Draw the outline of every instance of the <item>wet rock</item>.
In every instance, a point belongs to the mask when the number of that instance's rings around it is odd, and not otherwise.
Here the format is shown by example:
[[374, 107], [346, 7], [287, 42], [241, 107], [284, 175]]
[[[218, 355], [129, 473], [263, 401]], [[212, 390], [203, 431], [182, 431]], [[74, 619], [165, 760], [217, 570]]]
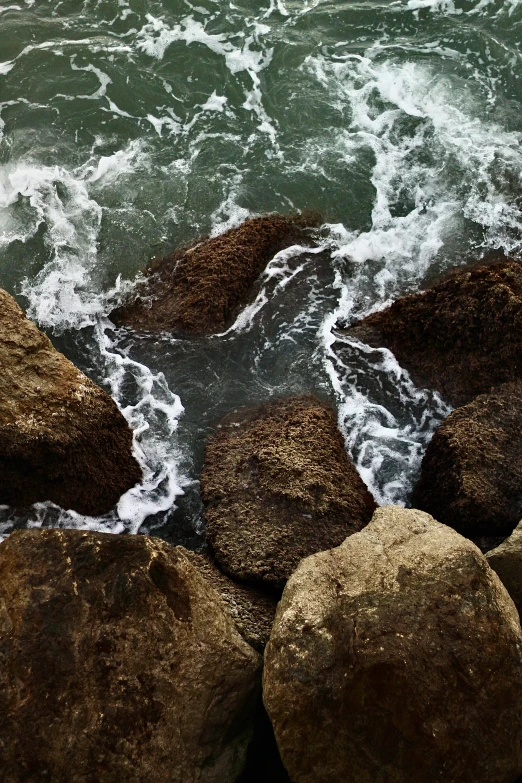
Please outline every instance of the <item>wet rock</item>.
[[221, 572], [208, 554], [186, 552], [193, 565], [197, 567], [213, 588], [221, 597], [235, 624], [240, 634], [253, 648], [262, 653], [269, 638], [277, 606], [277, 600], [271, 595], [257, 588], [237, 583]]
[[132, 455], [132, 433], [113, 400], [53, 347], [49, 339], [26, 317], [13, 298], [0, 289], [0, 503], [20, 507], [28, 506], [35, 502], [50, 500], [62, 507], [88, 515], [99, 515], [111, 510], [122, 494], [141, 479], [141, 469]]
[[422, 462], [421, 475], [413, 495], [413, 504], [468, 537], [509, 535], [522, 516], [522, 382], [503, 385], [491, 393], [478, 396], [475, 400], [453, 411], [437, 430], [428, 446]]
[[386, 309], [371, 315], [352, 327], [350, 331], [355, 336], [374, 347], [385, 346], [392, 350], [398, 360], [409, 372], [417, 385], [437, 390], [452, 406], [461, 405], [500, 384], [522, 378], [522, 265], [515, 261], [503, 261], [495, 264], [490, 260], [489, 264], [455, 271], [447, 278], [426, 291], [403, 297]]
[[510, 536], [497, 547], [488, 552], [486, 557], [491, 568], [497, 573], [515, 604], [520, 616], [522, 613], [522, 522], [520, 522]]
[[223, 571], [239, 580], [280, 591], [301, 558], [311, 553], [335, 546], [368, 523], [376, 506], [373, 499], [346, 453], [333, 410], [324, 402], [312, 396], [297, 396], [270, 403], [230, 418], [207, 444], [204, 467], [201, 476], [201, 493], [205, 508], [207, 541]]
[[293, 244], [307, 242], [305, 226], [317, 225], [317, 216], [284, 216], [273, 214], [245, 221], [242, 225], [211, 239], [204, 239], [167, 257], [155, 260], [145, 272], [146, 280], [136, 288], [134, 300], [114, 311], [110, 316], [116, 324], [148, 331], [170, 331], [183, 334], [200, 335], [221, 331], [231, 322], [239, 307], [246, 304], [250, 290], [270, 259], [280, 250]]
[[273, 724], [281, 756], [293, 783], [434, 783], [511, 783], [522, 770], [522, 634], [515, 605], [481, 553], [472, 543], [420, 511], [387, 506], [377, 510], [370, 525], [335, 549], [306, 558], [289, 580], [279, 605], [273, 630], [265, 652], [264, 701]]
[[158, 539], [58, 530], [17, 531], [0, 546], [0, 764], [2, 779], [11, 783], [30, 783], [44, 779], [59, 783], [234, 783], [244, 765], [260, 678], [261, 658], [239, 635], [217, 595], [183, 553]]

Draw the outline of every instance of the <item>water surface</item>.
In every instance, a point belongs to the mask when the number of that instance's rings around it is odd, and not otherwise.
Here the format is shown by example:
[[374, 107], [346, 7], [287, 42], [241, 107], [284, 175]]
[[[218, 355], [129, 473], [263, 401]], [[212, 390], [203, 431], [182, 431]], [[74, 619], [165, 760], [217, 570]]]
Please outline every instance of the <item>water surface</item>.
[[[419, 287], [427, 279], [497, 248], [520, 253], [522, 217], [520, 195], [522, 126], [520, 64], [522, 6], [518, 0], [283, 1], [159, 0], [0, 0], [0, 285], [9, 290], [60, 349], [114, 396], [135, 432], [135, 449], [144, 468], [144, 483], [127, 493], [113, 513], [93, 520], [44, 502], [23, 516], [5, 508], [0, 523], [4, 536], [15, 526], [48, 525], [125, 532], [151, 532], [197, 547], [203, 531], [197, 483], [205, 438], [229, 410], [286, 393], [315, 392], [333, 401], [349, 451], [378, 502], [407, 503], [426, 443], [448, 409], [434, 392], [417, 388], [388, 351], [371, 349], [337, 333], [335, 322], [348, 323]], [[231, 329], [219, 336], [178, 341], [167, 336], [145, 337], [114, 328], [107, 316], [149, 259], [206, 234], [217, 234], [254, 214], [320, 209], [324, 220], [316, 252], [303, 255], [298, 247], [277, 255], [269, 264], [250, 303]]]

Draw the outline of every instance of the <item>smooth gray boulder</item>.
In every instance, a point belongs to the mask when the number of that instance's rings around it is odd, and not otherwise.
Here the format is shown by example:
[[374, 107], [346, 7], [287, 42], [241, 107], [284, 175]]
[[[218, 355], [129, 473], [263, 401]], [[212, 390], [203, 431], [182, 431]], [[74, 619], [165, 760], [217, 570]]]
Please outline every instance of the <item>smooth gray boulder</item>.
[[273, 724], [282, 759], [294, 783], [512, 783], [522, 771], [522, 634], [516, 608], [494, 571], [474, 544], [422, 512], [394, 507], [378, 508], [368, 526], [334, 549], [304, 559], [286, 585], [265, 654], [264, 701]]

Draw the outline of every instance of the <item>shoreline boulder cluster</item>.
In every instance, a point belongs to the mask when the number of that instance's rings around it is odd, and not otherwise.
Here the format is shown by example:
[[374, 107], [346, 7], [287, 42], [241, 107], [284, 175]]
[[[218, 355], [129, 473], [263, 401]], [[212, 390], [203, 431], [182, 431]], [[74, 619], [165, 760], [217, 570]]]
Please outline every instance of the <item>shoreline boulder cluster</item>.
[[[337, 326], [354, 339], [392, 350], [417, 384], [436, 389], [455, 409], [442, 424], [426, 450], [411, 509], [377, 505], [345, 450], [332, 406], [312, 394], [267, 401], [256, 408], [231, 412], [208, 439], [200, 484], [206, 523], [206, 550], [195, 553], [148, 536], [121, 536], [70, 530], [19, 530], [0, 545], [0, 770], [8, 783], [44, 780], [63, 783], [254, 783], [263, 767], [272, 783], [514, 783], [522, 773], [522, 528], [521, 440], [522, 428], [522, 266], [502, 258], [454, 272], [425, 291], [407, 296], [355, 324]], [[0, 292], [0, 363], [3, 397], [0, 406], [0, 502], [20, 507], [45, 499], [92, 516], [106, 512], [142, 477], [132, 451], [132, 433], [112, 400], [54, 349], [8, 294]], [[134, 329], [200, 336], [228, 328], [272, 254], [293, 243], [310, 244], [313, 222], [299, 217], [265, 216], [153, 263], [131, 299], [113, 313], [114, 322]]]

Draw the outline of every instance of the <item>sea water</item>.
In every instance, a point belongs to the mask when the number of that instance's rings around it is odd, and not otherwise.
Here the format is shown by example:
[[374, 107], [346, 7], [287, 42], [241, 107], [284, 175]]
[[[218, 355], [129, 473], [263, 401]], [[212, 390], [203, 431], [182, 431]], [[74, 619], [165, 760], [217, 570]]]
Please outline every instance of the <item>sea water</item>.
[[[407, 504], [427, 442], [450, 408], [433, 391], [417, 388], [389, 351], [370, 348], [337, 330], [449, 270], [496, 248], [517, 255], [522, 243], [522, 87], [521, 78], [522, 4], [517, 0], [238, 0], [0, 0], [0, 286], [10, 291], [56, 346], [113, 396], [134, 431], [134, 450], [143, 468], [143, 481], [124, 495], [113, 513], [91, 519], [43, 502], [23, 514], [7, 507], [0, 511], [0, 536], [19, 526], [58, 526], [123, 533], [152, 532], [176, 543], [199, 546], [204, 533], [198, 489], [205, 440], [229, 411], [286, 394], [313, 392], [333, 402], [348, 451], [378, 502]], [[109, 317], [150, 259], [206, 235], [216, 235], [256, 214], [319, 210], [323, 222], [312, 253], [296, 246], [277, 254], [268, 264], [247, 306], [227, 331], [207, 338], [176, 339], [167, 334], [148, 336], [113, 327]]]

